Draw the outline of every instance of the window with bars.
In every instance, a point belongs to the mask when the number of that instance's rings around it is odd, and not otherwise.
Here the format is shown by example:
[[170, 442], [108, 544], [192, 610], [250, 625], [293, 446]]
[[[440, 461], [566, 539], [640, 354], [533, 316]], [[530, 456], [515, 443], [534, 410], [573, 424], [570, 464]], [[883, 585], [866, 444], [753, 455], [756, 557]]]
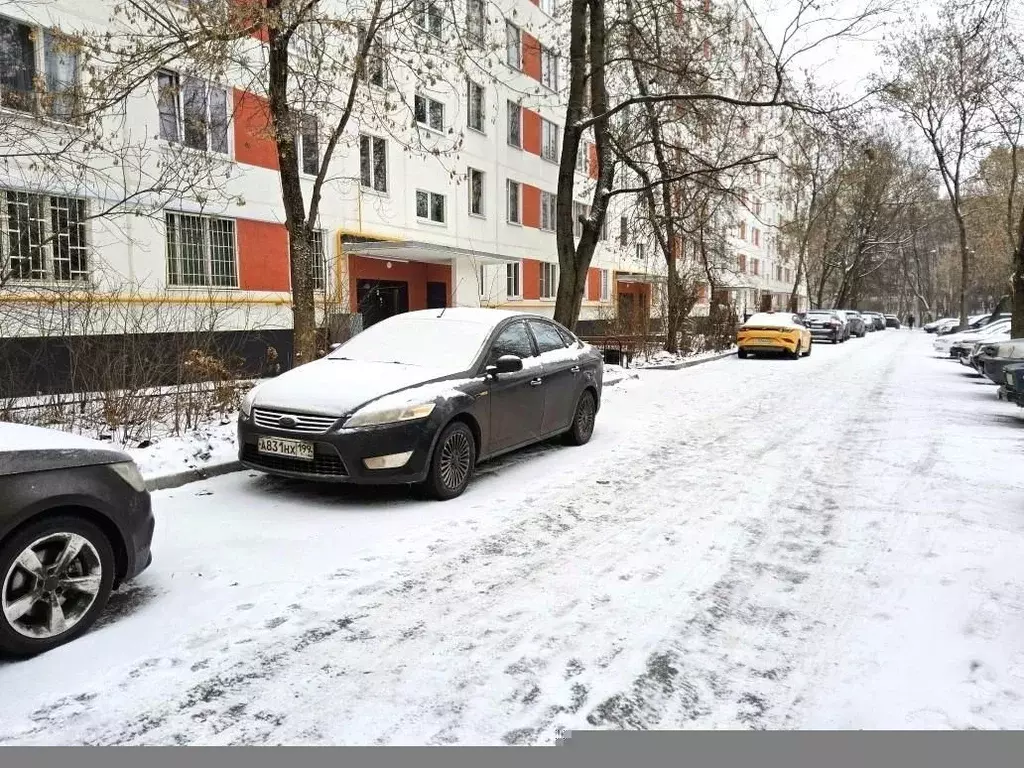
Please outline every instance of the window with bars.
[[359, 138], [360, 146], [360, 174], [362, 187], [380, 192], [387, 192], [388, 188], [387, 159], [387, 143], [385, 139], [361, 134]]
[[190, 214], [167, 212], [166, 217], [167, 265], [168, 285], [178, 287], [238, 287], [236, 253], [235, 220]]
[[433, 0], [420, 0], [416, 3], [414, 17], [415, 23], [418, 27], [434, 37], [441, 38], [443, 33], [443, 7], [441, 3]]
[[506, 264], [506, 297], [512, 299], [521, 297], [521, 262], [515, 262]]
[[540, 298], [545, 299], [550, 299], [554, 298], [557, 290], [557, 265], [552, 263], [542, 262], [540, 272]]
[[325, 231], [317, 229], [312, 231], [311, 235], [312, 255], [312, 268], [313, 285], [315, 290], [324, 291], [327, 287], [327, 255], [325, 251]]
[[485, 176], [484, 172], [474, 168], [468, 168], [469, 192], [469, 211], [471, 215], [478, 216], [485, 216], [484, 199], [484, 182]]
[[196, 78], [182, 77], [177, 73], [165, 70], [157, 73], [160, 138], [171, 143], [178, 143], [194, 149], [225, 154], [229, 153], [229, 140], [228, 95], [225, 89], [210, 85]]
[[522, 70], [522, 38], [520, 28], [511, 22], [506, 20], [506, 61], [509, 66], [516, 70]]
[[521, 224], [522, 203], [521, 194], [521, 186], [519, 182], [507, 180], [507, 222], [514, 224]]
[[479, 46], [483, 45], [485, 41], [485, 28], [486, 24], [485, 5], [485, 0], [467, 0], [466, 21], [466, 29], [465, 33], [466, 39], [469, 43]]
[[543, 159], [557, 163], [559, 160], [559, 126], [556, 124], [547, 120], [542, 120], [542, 150], [541, 155]]
[[556, 204], [557, 198], [555, 194], [543, 191], [541, 193], [541, 218], [540, 229], [554, 232], [556, 225]]
[[521, 105], [510, 100], [507, 104], [507, 143], [511, 146], [518, 148], [522, 148], [522, 135], [521, 126], [522, 120]]
[[550, 89], [557, 91], [559, 87], [559, 58], [557, 52], [545, 47], [541, 47], [541, 83]]
[[436, 193], [420, 190], [416, 190], [416, 214], [418, 218], [441, 224], [445, 223], [446, 219], [446, 200], [444, 195]]
[[483, 86], [467, 78], [467, 121], [468, 127], [481, 133], [485, 132], [484, 124], [485, 116], [485, 90]]
[[600, 293], [601, 301], [608, 301], [610, 298], [610, 270], [606, 269], [602, 269], [600, 272]]
[[39, 112], [67, 122], [75, 121], [79, 115], [81, 96], [79, 81], [80, 61], [72, 39], [50, 30], [41, 30], [34, 26], [0, 16], [0, 106], [22, 112]]
[[314, 176], [318, 173], [320, 160], [319, 153], [319, 127], [317, 118], [310, 115], [302, 115], [300, 119], [300, 127], [297, 145], [300, 167], [305, 174]]
[[0, 189], [0, 222], [3, 232], [0, 241], [0, 276], [15, 280], [33, 280], [74, 282], [89, 280], [86, 223], [87, 219], [86, 202], [79, 198], [40, 195]]
[[420, 94], [416, 94], [414, 98], [414, 116], [417, 123], [432, 130], [440, 132], [444, 130], [444, 104], [440, 102]]

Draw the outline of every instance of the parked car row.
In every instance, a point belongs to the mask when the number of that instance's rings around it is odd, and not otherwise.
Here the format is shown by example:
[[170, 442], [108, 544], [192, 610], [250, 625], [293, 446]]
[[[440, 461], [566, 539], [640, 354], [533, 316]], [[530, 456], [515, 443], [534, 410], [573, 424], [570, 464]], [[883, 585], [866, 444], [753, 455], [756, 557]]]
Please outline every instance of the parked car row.
[[[928, 323], [922, 326], [925, 331], [939, 336], [958, 332], [960, 325], [960, 319], [957, 317], [944, 317]], [[993, 317], [992, 313], [986, 313], [967, 317], [967, 330], [976, 330], [992, 322]], [[1008, 315], [1001, 315], [1001, 317], [1008, 317]]]
[[982, 318], [973, 318], [967, 330], [941, 333], [933, 342], [933, 348], [937, 355], [957, 360], [969, 357], [979, 343], [1002, 340], [1002, 335], [1009, 339], [1010, 318], [1006, 315], [989, 315]]
[[892, 328], [899, 328], [901, 324], [896, 316], [867, 311], [817, 309], [802, 313], [778, 312], [763, 312], [752, 315], [742, 324], [737, 333], [738, 356], [743, 359], [753, 355], [770, 353], [787, 355], [794, 358], [809, 356], [815, 340], [836, 344], [842, 343], [852, 338], [862, 338], [869, 333]]
[[[321, 482], [411, 485], [434, 499], [451, 499], [464, 492], [479, 462], [555, 436], [577, 447], [590, 441], [601, 402], [604, 372], [602, 354], [559, 324], [537, 315], [486, 309], [446, 309], [404, 313], [373, 325], [320, 359], [258, 384], [242, 399], [238, 421], [239, 458], [243, 466], [270, 474]], [[96, 622], [114, 588], [138, 575], [150, 564], [154, 517], [146, 484], [131, 457], [102, 443], [55, 430], [0, 421], [0, 654], [21, 656], [40, 654], [82, 635]]]
[[[947, 332], [935, 340], [933, 347], [941, 356], [956, 360], [998, 386], [997, 396], [1024, 408], [1024, 338], [1011, 338], [1011, 321], [1007, 315], [990, 315], [970, 318], [972, 329], [954, 333]], [[944, 327], [941, 323], [936, 328]]]

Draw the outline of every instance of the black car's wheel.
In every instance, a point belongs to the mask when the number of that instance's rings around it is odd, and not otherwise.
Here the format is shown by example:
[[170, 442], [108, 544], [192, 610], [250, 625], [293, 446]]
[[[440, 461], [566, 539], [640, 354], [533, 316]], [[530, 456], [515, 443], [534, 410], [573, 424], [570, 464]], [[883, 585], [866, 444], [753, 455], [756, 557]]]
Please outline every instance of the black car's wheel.
[[572, 424], [565, 436], [567, 444], [579, 446], [586, 444], [591, 439], [596, 419], [596, 400], [591, 390], [585, 390], [579, 399], [574, 410]]
[[738, 349], [737, 355], [739, 359], [746, 359], [748, 356], [748, 352], [745, 350], [741, 348], [742, 349]]
[[471, 430], [464, 422], [456, 421], [447, 426], [438, 439], [431, 462], [429, 473], [424, 485], [424, 490], [428, 496], [437, 500], [446, 500], [454, 498], [463, 493], [472, 475], [476, 458], [476, 442]]
[[115, 560], [111, 543], [100, 529], [88, 521], [74, 516], [59, 516], [41, 520], [22, 529], [0, 546], [0, 652], [16, 656], [29, 656], [42, 653], [77, 638], [92, 626], [107, 603], [114, 579]]

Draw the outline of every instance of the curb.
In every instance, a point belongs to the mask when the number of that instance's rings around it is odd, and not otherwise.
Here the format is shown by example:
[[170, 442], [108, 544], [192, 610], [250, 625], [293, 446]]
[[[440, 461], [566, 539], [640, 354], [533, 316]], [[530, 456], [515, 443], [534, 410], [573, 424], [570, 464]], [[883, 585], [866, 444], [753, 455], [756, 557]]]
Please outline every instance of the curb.
[[665, 370], [672, 371], [679, 370], [727, 358], [736, 354], [735, 349], [712, 356], [690, 361], [685, 360], [675, 363], [664, 365], [643, 367], [634, 370]]
[[177, 488], [198, 481], [208, 479], [241, 470], [241, 462], [233, 460], [192, 469], [168, 475], [163, 475], [146, 480], [146, 487], [149, 492], [159, 491]]

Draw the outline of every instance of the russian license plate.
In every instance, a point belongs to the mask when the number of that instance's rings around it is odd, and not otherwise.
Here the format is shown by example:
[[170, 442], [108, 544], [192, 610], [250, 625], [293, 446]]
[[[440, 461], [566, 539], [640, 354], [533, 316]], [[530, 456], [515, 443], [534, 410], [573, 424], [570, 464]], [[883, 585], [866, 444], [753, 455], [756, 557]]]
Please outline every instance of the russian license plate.
[[764, 345], [773, 345], [777, 342], [771, 339], [762, 338], [758, 338], [753, 340], [753, 344]]
[[257, 446], [259, 453], [276, 455], [308, 461], [314, 461], [314, 445], [310, 442], [267, 436], [259, 436]]

